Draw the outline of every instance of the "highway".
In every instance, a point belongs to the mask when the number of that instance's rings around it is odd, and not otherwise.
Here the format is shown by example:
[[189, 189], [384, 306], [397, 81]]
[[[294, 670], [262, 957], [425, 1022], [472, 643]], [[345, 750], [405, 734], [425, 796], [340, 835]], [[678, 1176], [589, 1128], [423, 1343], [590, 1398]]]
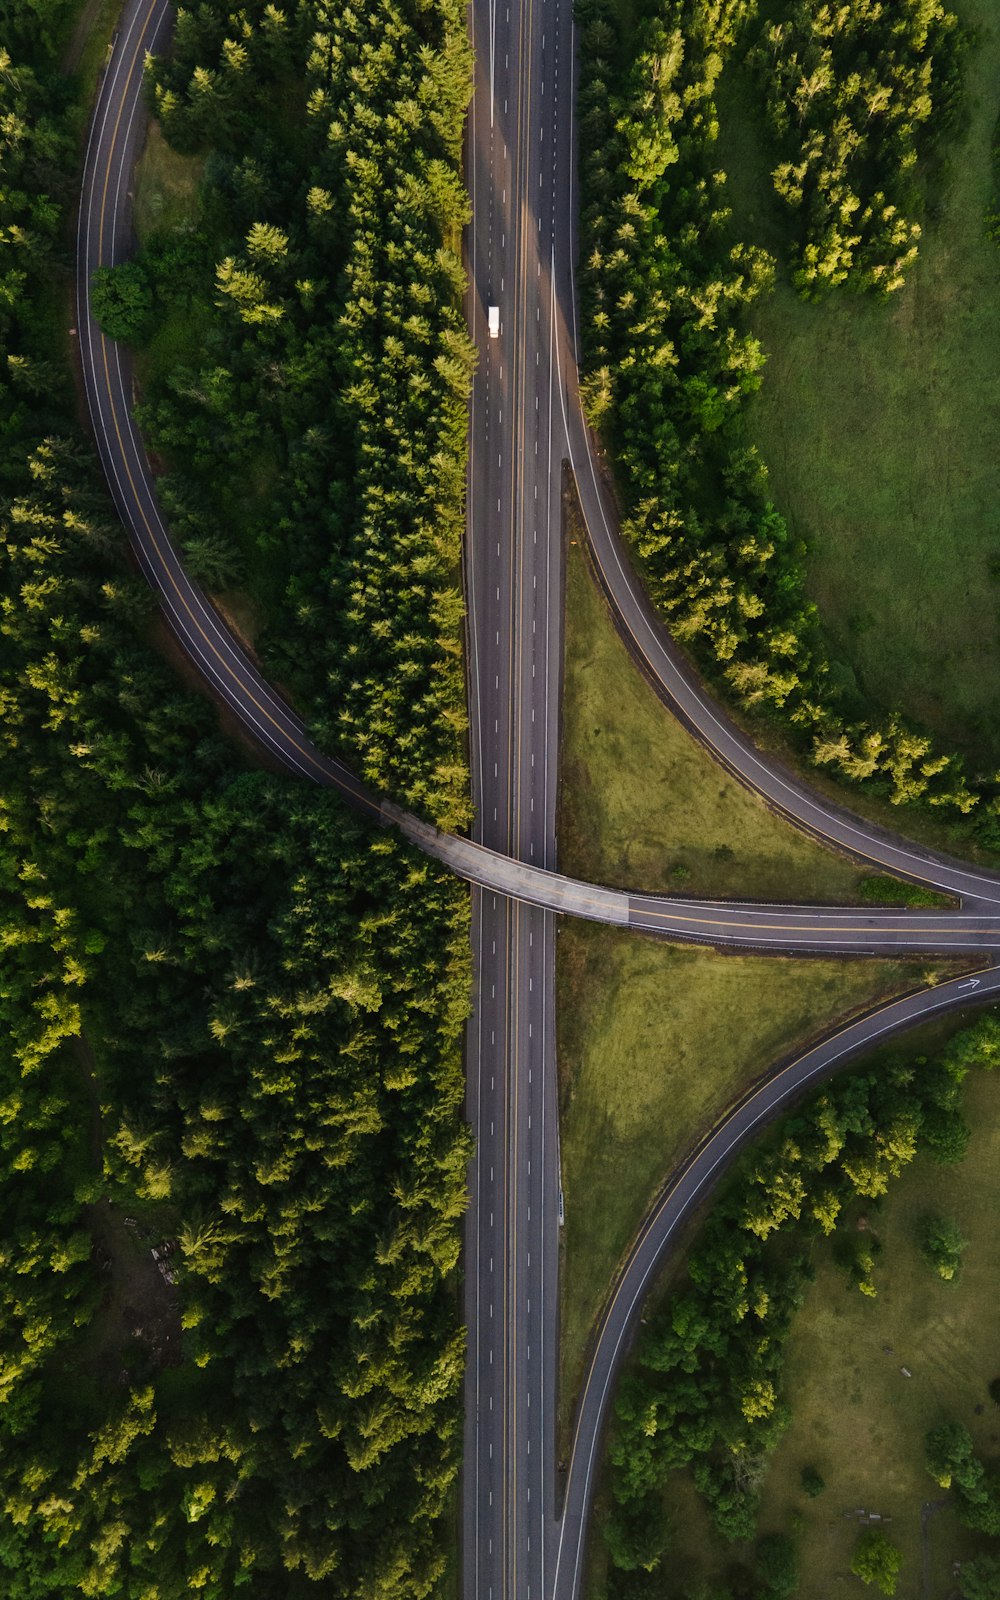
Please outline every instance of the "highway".
[[[467, 1370], [462, 1519], [463, 1600], [543, 1600], [549, 1589], [548, 1556], [555, 1522], [554, 1459], [559, 1204], [553, 892], [617, 923], [629, 918], [624, 896], [554, 878], [562, 632], [561, 464], [565, 453], [555, 352], [557, 303], [552, 271], [559, 184], [568, 182], [570, 141], [556, 121], [558, 72], [567, 75], [570, 0], [473, 0], [471, 19], [476, 77], [466, 144], [466, 173], [474, 216], [466, 238], [468, 320], [480, 355], [471, 398], [466, 557], [470, 738], [476, 841], [509, 858], [497, 888], [508, 886], [514, 861], [520, 901], [481, 891], [474, 896], [474, 1008], [467, 1043], [468, 1114], [477, 1134], [465, 1235], [466, 1316], [470, 1357]], [[458, 843], [423, 838], [423, 847], [445, 859]], [[499, 307], [499, 337], [489, 337], [486, 311]]]
[[[554, 913], [582, 916], [671, 938], [743, 949], [864, 955], [948, 951], [988, 959], [1000, 941], [1000, 878], [883, 834], [811, 793], [801, 781], [761, 756], [707, 695], [653, 614], [620, 541], [578, 400], [573, 272], [576, 204], [572, 161], [574, 42], [571, 0], [474, 0], [471, 13], [477, 77], [465, 152], [474, 215], [466, 243], [469, 321], [480, 355], [471, 401], [466, 568], [472, 774], [477, 820], [472, 840], [444, 835], [366, 788], [343, 763], [318, 751], [299, 716], [267, 683], [203, 594], [188, 578], [157, 504], [155, 480], [133, 417], [133, 376], [127, 352], [102, 335], [90, 313], [91, 272], [132, 254], [130, 175], [145, 131], [140, 79], [145, 52], [165, 48], [172, 14], [167, 0], [127, 0], [87, 146], [78, 232], [78, 329], [83, 373], [97, 448], [136, 557], [184, 651], [250, 734], [292, 773], [333, 788], [375, 823], [393, 827], [474, 884], [475, 1005], [468, 1036], [468, 1112], [477, 1134], [465, 1252], [465, 1308], [469, 1331], [463, 1512], [463, 1600], [576, 1600], [595, 1461], [613, 1379], [646, 1285], [681, 1223], [746, 1138], [794, 1094], [862, 1048], [945, 1007], [995, 997], [1000, 981], [994, 968], [900, 1001], [777, 1071], [700, 1150], [645, 1223], [604, 1320], [576, 1425], [565, 1517], [557, 1504], [554, 1453], [559, 1187], [555, 1068]], [[868, 862], [952, 894], [961, 909], [941, 911], [758, 905], [651, 896], [571, 880], [557, 872], [556, 803], [562, 634], [562, 461], [574, 464], [595, 565], [624, 639], [664, 699], [727, 768], [798, 826]], [[500, 306], [500, 336], [490, 339], [485, 318], [488, 305]]]
[[[845, 948], [964, 948], [993, 939], [1000, 908], [1000, 878], [883, 836], [816, 798], [792, 777], [765, 763], [698, 686], [649, 610], [607, 517], [576, 393], [570, 254], [573, 206], [571, 162], [572, 22], [567, 6], [527, 11], [515, 36], [492, 0], [476, 16], [479, 74], [469, 133], [469, 175], [477, 213], [471, 236], [469, 314], [482, 356], [472, 396], [468, 557], [470, 705], [477, 826], [475, 841], [441, 835], [363, 785], [344, 763], [317, 750], [298, 714], [269, 685], [202, 592], [187, 576], [157, 502], [154, 477], [132, 411], [134, 384], [129, 352], [102, 334], [90, 311], [92, 271], [127, 259], [134, 249], [130, 180], [145, 128], [141, 83], [144, 54], [162, 47], [169, 34], [170, 0], [127, 0], [88, 141], [78, 228], [77, 291], [81, 364], [95, 437], [113, 495], [141, 569], [158, 594], [167, 622], [208, 685], [257, 741], [293, 773], [331, 787], [381, 826], [394, 825], [468, 881], [530, 905], [703, 942], [784, 946], [793, 949]], [[576, 883], [555, 874], [554, 818], [561, 638], [560, 478], [564, 457], [579, 468], [590, 532], [610, 589], [618, 598], [621, 624], [667, 697], [732, 770], [800, 825], [857, 855], [961, 898], [972, 922], [912, 913], [865, 911], [849, 929], [841, 910], [796, 908], [783, 925], [774, 908], [741, 905], [727, 908]], [[486, 295], [503, 301], [500, 339], [485, 333]], [[518, 98], [525, 75], [534, 85], [533, 97]]]

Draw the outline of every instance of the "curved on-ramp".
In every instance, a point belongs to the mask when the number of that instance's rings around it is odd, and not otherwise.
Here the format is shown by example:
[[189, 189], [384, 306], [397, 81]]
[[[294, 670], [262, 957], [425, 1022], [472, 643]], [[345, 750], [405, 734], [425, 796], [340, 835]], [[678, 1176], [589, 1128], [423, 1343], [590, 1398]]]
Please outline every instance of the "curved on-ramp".
[[[92, 314], [90, 286], [94, 270], [126, 260], [133, 248], [130, 182], [146, 124], [142, 86], [144, 56], [164, 47], [170, 33], [170, 0], [127, 0], [114, 50], [102, 85], [87, 148], [78, 231], [77, 288], [80, 349], [86, 393], [101, 460], [140, 567], [159, 597], [170, 627], [208, 684], [257, 740], [290, 771], [335, 789], [364, 814], [383, 825], [394, 823], [414, 842], [466, 879], [498, 893], [557, 911], [683, 940], [762, 950], [884, 952], [988, 949], [1000, 942], [1000, 881], [890, 844], [858, 827], [848, 836], [838, 816], [798, 790], [809, 816], [788, 815], [847, 849], [971, 901], [962, 912], [935, 913], [729, 904], [632, 894], [583, 883], [515, 860], [467, 839], [444, 835], [371, 791], [341, 762], [318, 751], [299, 716], [274, 691], [187, 572], [162, 518], [150, 465], [133, 414], [134, 375], [128, 352], [102, 333]], [[725, 723], [695, 683], [684, 675], [666, 640], [648, 619], [601, 502], [590, 449], [582, 466], [589, 471], [588, 523], [608, 537], [607, 557], [621, 577], [609, 583], [623, 620], [643, 642], [649, 663], [681, 712]], [[772, 772], [734, 730], [728, 756], [744, 779], [775, 803], [785, 780]], [[576, 449], [588, 445], [579, 407], [574, 407]], [[567, 347], [564, 368], [576, 371]]]
[[[560, 313], [557, 349], [563, 422], [591, 557], [619, 634], [636, 664], [664, 703], [731, 775], [789, 822], [817, 840], [906, 879], [967, 900], [1000, 901], [1000, 875], [915, 844], [857, 816], [811, 790], [803, 780], [772, 757], [764, 755], [716, 701], [671, 636], [651, 600], [621, 536], [617, 511], [609, 488], [602, 453], [586, 421], [580, 391], [578, 370], [581, 347], [578, 298], [575, 281], [577, 209], [575, 169], [566, 203], [566, 245], [571, 289]], [[573, 96], [572, 79], [566, 92]]]
[[379, 802], [345, 765], [322, 754], [309, 738], [302, 722], [265, 680], [199, 588], [189, 578], [163, 520], [147, 455], [133, 415], [134, 377], [129, 352], [100, 332], [91, 309], [91, 279], [96, 269], [119, 264], [133, 254], [131, 181], [147, 123], [143, 95], [143, 68], [146, 55], [162, 50], [169, 40], [172, 12], [170, 0], [126, 0], [110, 61], [99, 94], [86, 151], [77, 236], [77, 322], [83, 378], [97, 446], [111, 491], [141, 570], [158, 595], [165, 617], [184, 651], [200, 671], [207, 685], [236, 715], [252, 736], [290, 771], [337, 790], [363, 813], [379, 821]]
[[557, 1536], [552, 1600], [576, 1600], [582, 1580], [587, 1530], [601, 1443], [615, 1379], [630, 1345], [641, 1305], [672, 1243], [724, 1175], [735, 1156], [770, 1121], [852, 1058], [918, 1023], [962, 1007], [996, 1000], [1000, 994], [1000, 966], [956, 979], [931, 990], [920, 990], [881, 1006], [839, 1028], [797, 1058], [778, 1066], [766, 1081], [753, 1088], [691, 1155], [657, 1200], [641, 1226], [603, 1312], [575, 1414], [570, 1461]]
[[390, 802], [382, 802], [381, 813], [427, 854], [450, 866], [460, 876], [500, 894], [572, 916], [630, 928], [678, 941], [776, 953], [872, 955], [903, 952], [988, 951], [1000, 947], [1000, 909], [978, 903], [960, 911], [925, 911], [824, 906], [786, 906], [632, 894], [587, 883], [511, 858], [470, 840], [443, 833]]

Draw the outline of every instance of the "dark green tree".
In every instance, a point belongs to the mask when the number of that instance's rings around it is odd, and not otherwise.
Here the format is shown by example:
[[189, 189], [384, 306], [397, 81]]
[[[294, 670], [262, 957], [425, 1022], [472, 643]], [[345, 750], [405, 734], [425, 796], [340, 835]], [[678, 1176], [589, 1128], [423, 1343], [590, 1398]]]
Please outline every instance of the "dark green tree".
[[91, 300], [94, 316], [109, 338], [135, 345], [142, 344], [153, 323], [153, 296], [145, 270], [138, 262], [128, 261], [118, 266], [98, 268], [93, 275], [91, 286]]

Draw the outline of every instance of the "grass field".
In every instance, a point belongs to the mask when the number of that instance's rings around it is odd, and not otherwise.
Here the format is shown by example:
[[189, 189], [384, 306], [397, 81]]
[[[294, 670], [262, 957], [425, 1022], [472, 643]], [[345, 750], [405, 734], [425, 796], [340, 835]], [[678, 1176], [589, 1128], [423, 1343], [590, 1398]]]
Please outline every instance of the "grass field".
[[107, 55], [121, 9], [121, 0], [86, 0], [75, 11], [68, 14], [66, 19], [67, 37], [61, 59], [62, 69], [76, 78], [78, 103], [81, 113], [86, 113], [93, 98], [99, 70]]
[[[943, 1600], [956, 1590], [951, 1567], [977, 1547], [946, 1505], [932, 1509], [922, 1530], [922, 1508], [947, 1498], [923, 1468], [923, 1437], [928, 1429], [947, 1419], [964, 1422], [985, 1457], [1000, 1455], [1000, 1413], [988, 1398], [987, 1385], [1000, 1371], [996, 1302], [1000, 1268], [1000, 1080], [978, 1073], [967, 1081], [966, 1115], [975, 1132], [963, 1165], [946, 1169], [922, 1159], [893, 1187], [882, 1209], [868, 1216], [885, 1249], [875, 1273], [879, 1296], [873, 1302], [850, 1290], [824, 1248], [817, 1253], [817, 1275], [790, 1338], [785, 1395], [792, 1409], [793, 1423], [774, 1456], [763, 1490], [761, 1531], [796, 1531], [800, 1563], [799, 1593], [811, 1600], [830, 1600], [857, 1586], [849, 1576], [850, 1556], [859, 1531], [858, 1508], [892, 1519], [886, 1533], [905, 1555], [898, 1600]], [[678, 1478], [669, 1491], [668, 1519], [672, 1532], [670, 1564], [679, 1592], [698, 1581], [724, 1580], [727, 1568], [740, 1563], [740, 1547], [723, 1551], [688, 1481]], [[957, 1280], [944, 1284], [926, 1263], [917, 1244], [920, 1217], [930, 1209], [954, 1216], [970, 1242]], [[813, 1501], [802, 1492], [799, 1475], [807, 1463], [816, 1466], [828, 1487]], [[925, 1539], [929, 1585], [922, 1583]]]
[[578, 542], [568, 550], [561, 794], [559, 825], [560, 863], [564, 871], [594, 881], [647, 890], [727, 896], [849, 902], [861, 898], [865, 869], [816, 844], [771, 813], [761, 801], [732, 779], [668, 712], [638, 672], [619, 639]]
[[[944, 745], [966, 750], [972, 772], [994, 768], [1000, 753], [1000, 465], [995, 436], [1000, 397], [1000, 248], [985, 236], [984, 219], [995, 194], [991, 147], [1000, 107], [1000, 27], [992, 0], [954, 0], [954, 10], [979, 36], [968, 58], [969, 125], [963, 141], [951, 149], [936, 218], [925, 227], [919, 262], [906, 287], [887, 304], [841, 292], [820, 305], [805, 303], [783, 282], [755, 313], [754, 328], [769, 356], [762, 389], [748, 412], [748, 431], [769, 466], [776, 503], [809, 547], [808, 574], [833, 656], [853, 672], [863, 694], [877, 704], [902, 710], [937, 732]], [[776, 250], [782, 244], [768, 178], [769, 161], [745, 115], [746, 89], [736, 81], [723, 93], [721, 155], [739, 230]]]
[[[179, 155], [167, 144], [156, 121], [151, 121], [141, 156], [137, 162], [134, 181], [136, 233], [143, 244], [154, 235], [175, 235], [193, 232], [201, 220], [200, 188], [206, 158]], [[137, 370], [144, 385], [151, 386], [178, 366], [196, 366], [202, 358], [211, 322], [210, 307], [195, 302], [177, 307], [157, 320], [151, 337], [137, 358]]]
[[725, 957], [708, 950], [682, 948], [586, 923], [560, 925], [558, 951], [560, 1117], [566, 1217], [562, 1282], [561, 1415], [565, 1426], [579, 1378], [587, 1340], [616, 1268], [652, 1198], [684, 1152], [706, 1132], [741, 1091], [784, 1054], [830, 1026], [835, 1019], [921, 981], [924, 969], [913, 963], [810, 961], [764, 957]]
[[155, 231], [181, 232], [194, 230], [200, 217], [199, 189], [205, 166], [205, 156], [185, 156], [174, 151], [165, 140], [156, 121], [151, 121], [142, 155], [137, 163], [134, 188], [135, 200], [135, 226], [139, 239], [143, 242]]

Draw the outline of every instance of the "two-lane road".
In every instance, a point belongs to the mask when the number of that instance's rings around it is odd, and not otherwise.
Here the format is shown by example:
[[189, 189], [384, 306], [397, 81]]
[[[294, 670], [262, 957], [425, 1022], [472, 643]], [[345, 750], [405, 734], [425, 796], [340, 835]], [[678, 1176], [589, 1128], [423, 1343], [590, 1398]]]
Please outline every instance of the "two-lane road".
[[[94, 269], [126, 260], [134, 248], [130, 178], [146, 125], [141, 90], [144, 55], [165, 46], [171, 18], [170, 0], [128, 0], [101, 90], [87, 148], [78, 230], [77, 289], [81, 364], [98, 450], [138, 563], [160, 599], [166, 618], [212, 692], [229, 705], [248, 731], [291, 772], [332, 787], [374, 821], [395, 825], [471, 882], [548, 909], [666, 931], [677, 937], [729, 939], [725, 920], [711, 915], [696, 927], [685, 902], [619, 892], [552, 877], [559, 666], [561, 642], [560, 479], [562, 458], [572, 457], [590, 491], [589, 508], [624, 576], [610, 588], [635, 596], [635, 638], [666, 697], [692, 693], [680, 708], [738, 774], [806, 829], [874, 862], [947, 891], [990, 918], [1000, 913], [1000, 879], [880, 833], [830, 805], [763, 759], [730, 725], [683, 666], [655, 618], [639, 623], [648, 606], [603, 515], [576, 393], [570, 241], [574, 206], [570, 154], [573, 60], [569, 0], [516, 0], [513, 6], [485, 0], [475, 16], [480, 76], [469, 132], [470, 182], [476, 200], [469, 313], [482, 356], [473, 399], [468, 576], [470, 607], [470, 696], [480, 843], [443, 836], [366, 788], [344, 763], [317, 751], [300, 718], [271, 687], [186, 572], [165, 525], [145, 449], [133, 416], [133, 375], [128, 352], [102, 334], [91, 312], [90, 285]], [[493, 342], [485, 334], [485, 305], [501, 304], [502, 337]], [[883, 925], [884, 946], [892, 946], [899, 923], [891, 918]], [[878, 928], [879, 913], [865, 913], [865, 931]], [[518, 98], [522, 77], [535, 85], [532, 95]], [[493, 61], [493, 95], [481, 82]], [[752, 921], [753, 906], [743, 906], [736, 920]]]

